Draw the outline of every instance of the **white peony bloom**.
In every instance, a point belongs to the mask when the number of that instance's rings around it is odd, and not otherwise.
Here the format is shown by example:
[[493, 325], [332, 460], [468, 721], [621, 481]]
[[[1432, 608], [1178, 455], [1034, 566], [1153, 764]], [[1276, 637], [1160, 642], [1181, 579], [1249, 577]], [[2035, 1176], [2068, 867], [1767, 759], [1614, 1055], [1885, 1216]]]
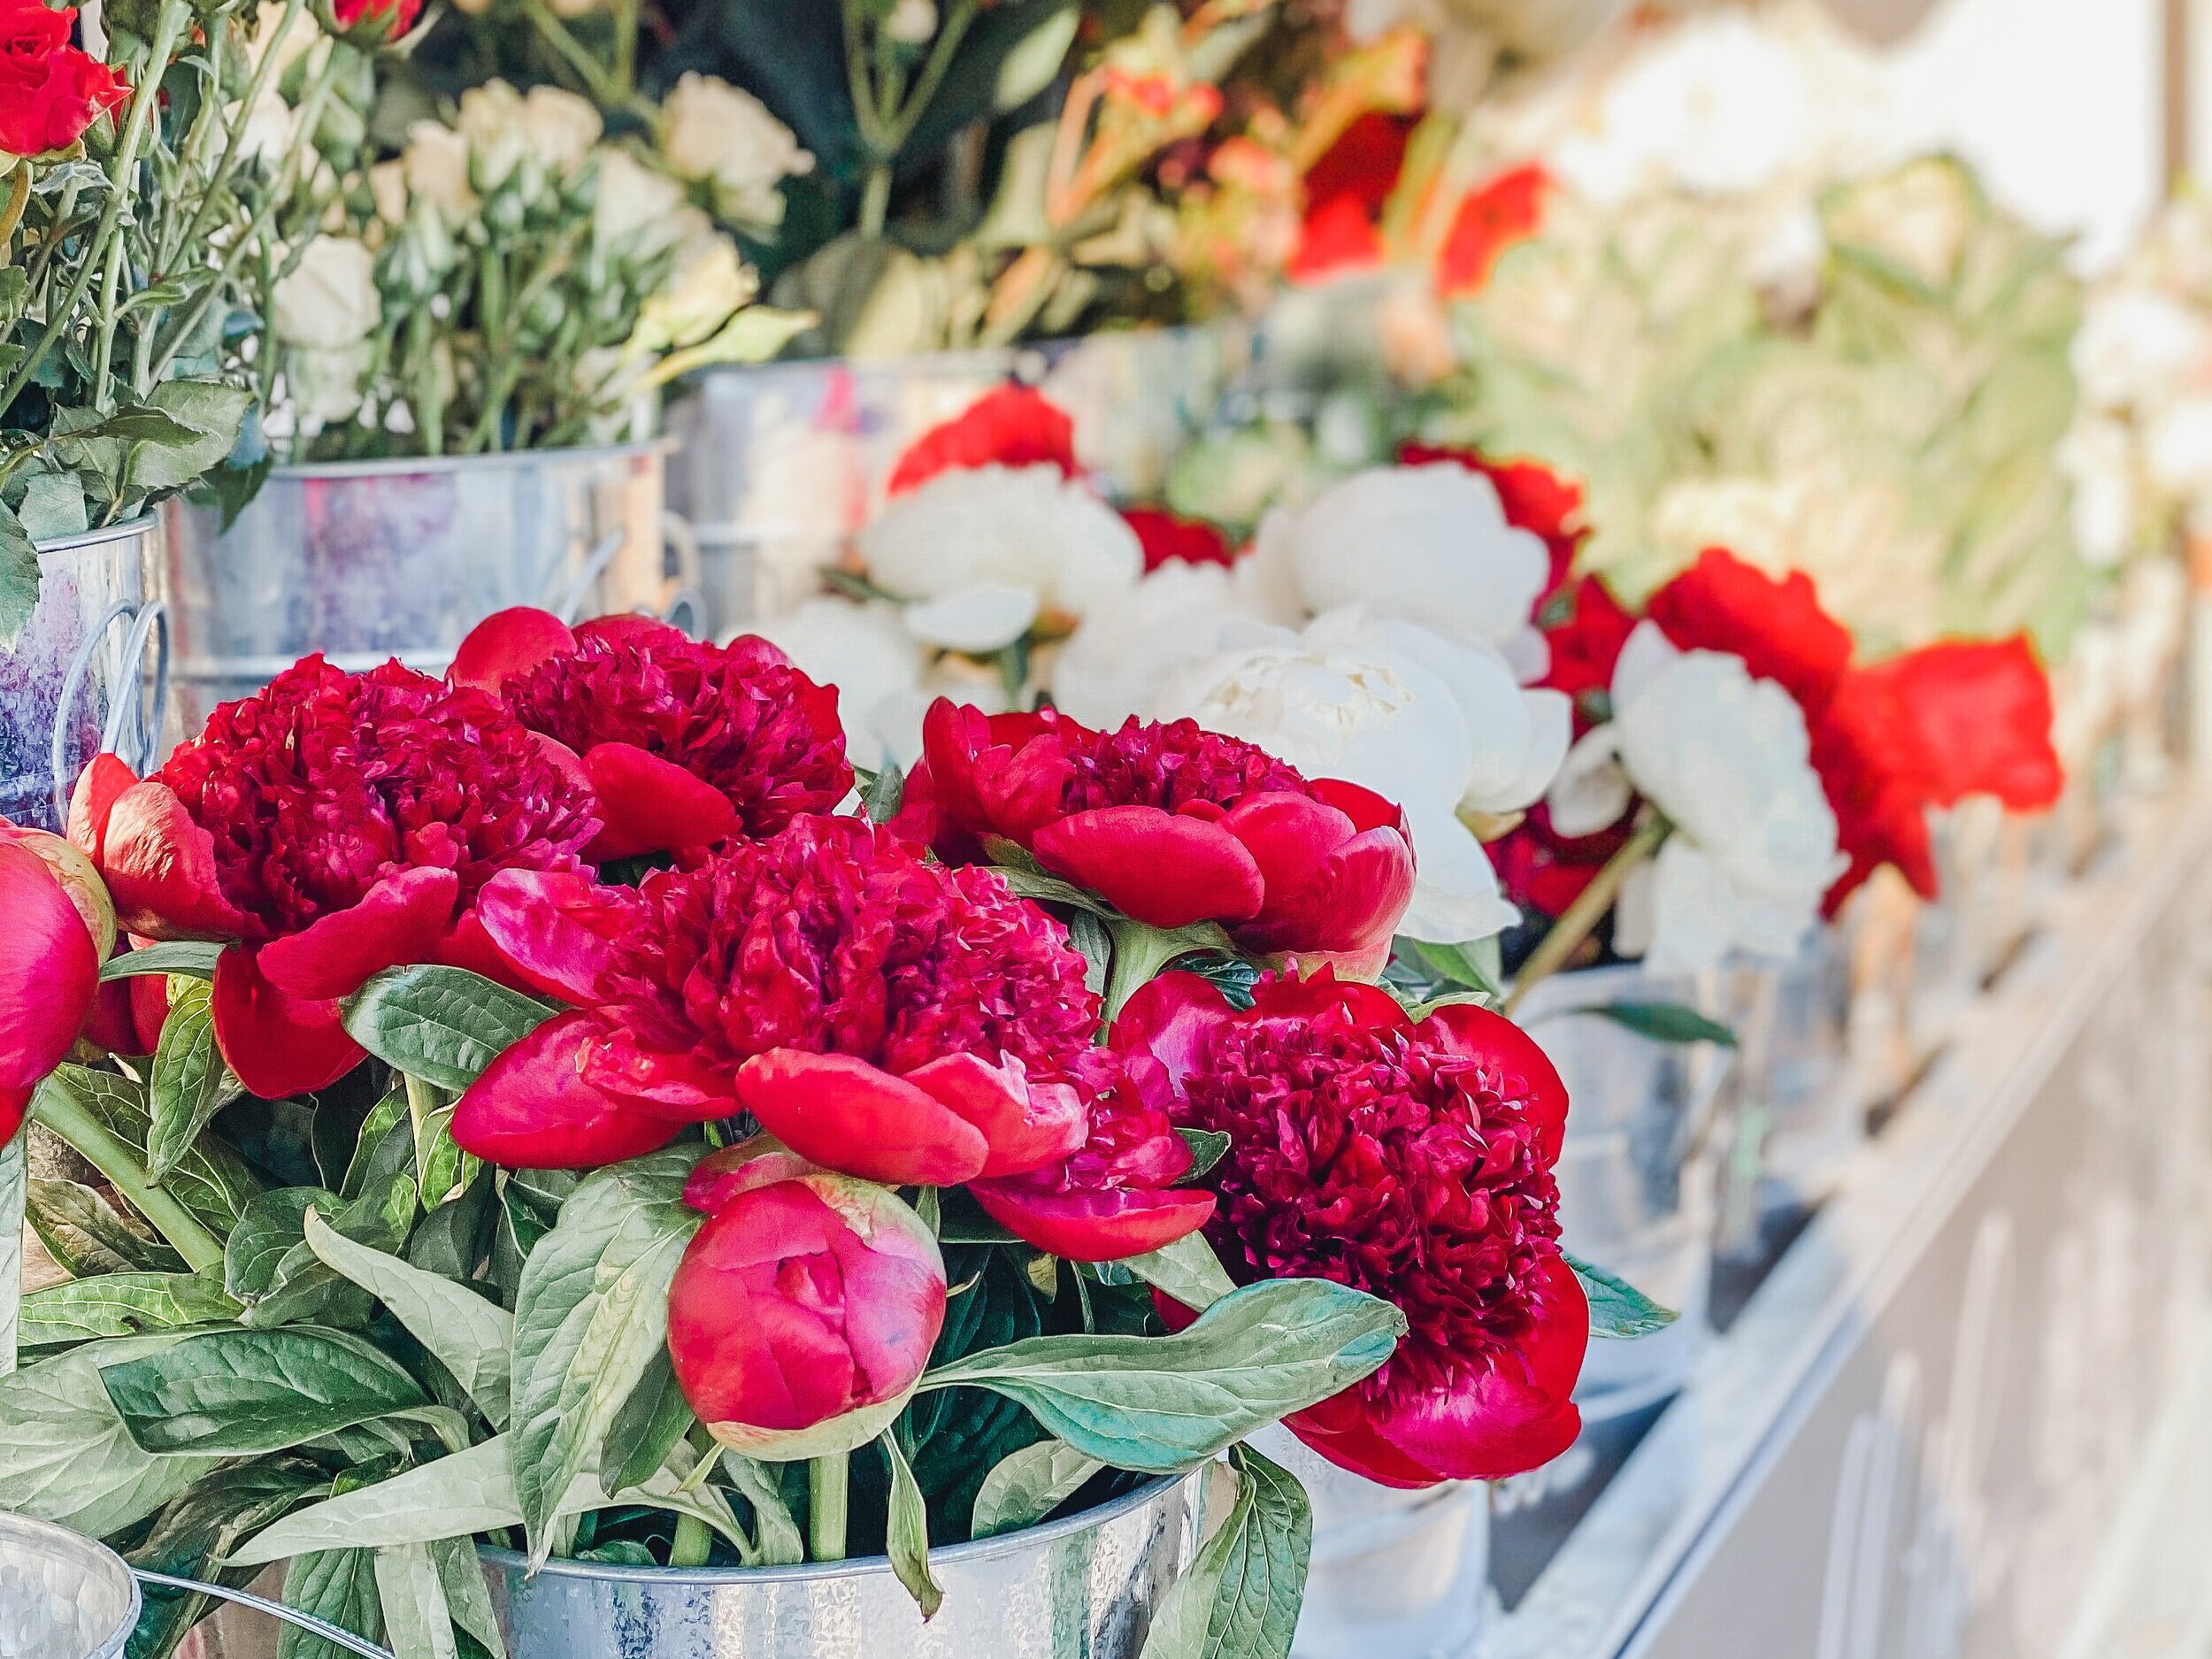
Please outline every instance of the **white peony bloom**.
[[694, 72], [685, 73], [663, 104], [660, 143], [668, 163], [681, 178], [711, 184], [722, 211], [733, 219], [751, 226], [772, 227], [781, 222], [785, 205], [778, 187], [785, 178], [810, 172], [815, 157], [799, 146], [793, 133], [755, 96], [716, 78]]
[[1144, 576], [1135, 587], [1094, 608], [1059, 651], [1051, 666], [1051, 682], [1055, 703], [1082, 724], [1103, 728], [1152, 710], [1171, 675], [1230, 650], [1294, 637], [1251, 588], [1252, 562], [1245, 559], [1234, 568], [1171, 561]]
[[1681, 652], [1650, 622], [1633, 633], [1617, 668], [1612, 691], [1615, 719], [1578, 742], [1550, 797], [1555, 825], [1563, 834], [1588, 833], [1619, 817], [1634, 790], [1651, 803], [1674, 827], [1634, 895], [1624, 895], [1622, 918], [1649, 922], [1647, 961], [1661, 972], [1692, 972], [1716, 964], [1732, 950], [1787, 957], [1817, 918], [1823, 896], [1847, 863], [1838, 850], [1837, 825], [1813, 766], [1803, 714], [1778, 684], [1753, 678], [1740, 657], [1709, 651]]
[[457, 227], [475, 219], [480, 204], [470, 182], [470, 141], [461, 133], [433, 119], [411, 123], [401, 162], [410, 197], [428, 203], [449, 226]]
[[349, 347], [365, 338], [381, 320], [381, 303], [375, 280], [375, 257], [363, 243], [349, 237], [317, 236], [302, 250], [297, 266], [277, 281], [273, 295], [273, 332], [287, 346], [328, 351]]
[[1261, 523], [1253, 556], [1263, 569], [1285, 568], [1308, 608], [1317, 612], [1357, 603], [1378, 617], [1398, 618], [1502, 650], [1528, 679], [1540, 677], [1543, 666], [1540, 635], [1531, 626], [1531, 613], [1549, 577], [1549, 555], [1542, 538], [1508, 523], [1496, 488], [1482, 474], [1450, 463], [1368, 469], [1330, 487], [1301, 509], [1274, 509]]
[[876, 770], [887, 754], [909, 768], [920, 755], [921, 717], [926, 707], [924, 650], [891, 607], [820, 595], [749, 630], [776, 645], [811, 680], [838, 687], [840, 718], [848, 733], [851, 757], [857, 764]]
[[1417, 858], [1417, 891], [1400, 931], [1412, 937], [1454, 943], [1485, 938], [1516, 924], [1519, 914], [1502, 896], [1483, 846], [1455, 814], [1482, 748], [1451, 683], [1412, 657], [1375, 645], [1291, 639], [1225, 654], [1171, 673], [1150, 714], [1158, 719], [1192, 718], [1206, 728], [1253, 741], [1314, 778], [1338, 778], [1358, 784], [1396, 802], [1406, 814]]
[[1141, 545], [1122, 518], [1084, 486], [1050, 466], [988, 467], [949, 470], [891, 499], [857, 539], [858, 550], [874, 582], [910, 603], [907, 625], [928, 642], [970, 653], [987, 654], [1018, 641], [1041, 615], [1077, 620], [1135, 587], [1142, 570]]
[[641, 163], [626, 150], [610, 146], [599, 151], [594, 211], [594, 234], [601, 247], [648, 257], [680, 241], [680, 233], [694, 228], [684, 213], [684, 190], [678, 181]]
[[541, 85], [532, 88], [523, 100], [522, 127], [529, 153], [555, 178], [570, 179], [581, 166], [603, 133], [603, 123], [595, 107], [587, 99], [557, 87]]
[[2144, 468], [2154, 483], [2172, 495], [2195, 502], [2212, 497], [2212, 396], [2200, 395], [2182, 398], [2162, 411], [2152, 420], [2145, 435]]
[[2123, 287], [2100, 296], [2090, 303], [2071, 347], [2071, 360], [2085, 401], [2096, 409], [2117, 411], [2158, 406], [2193, 372], [2201, 370], [2212, 356], [2212, 327], [2187, 305], [2155, 291]]
[[2133, 442], [2126, 424], [2108, 417], [2088, 415], [2078, 420], [2059, 448], [2056, 460], [2072, 487], [2071, 516], [2078, 553], [2088, 565], [2107, 569], [2118, 565], [2136, 544], [2141, 520]]

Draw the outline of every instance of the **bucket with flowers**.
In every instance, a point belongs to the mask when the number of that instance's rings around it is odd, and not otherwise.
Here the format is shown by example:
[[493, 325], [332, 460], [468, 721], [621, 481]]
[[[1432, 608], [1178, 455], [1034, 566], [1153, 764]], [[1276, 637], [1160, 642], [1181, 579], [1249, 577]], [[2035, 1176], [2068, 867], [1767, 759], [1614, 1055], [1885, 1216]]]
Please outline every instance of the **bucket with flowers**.
[[[77, 998], [18, 1042], [11, 1097], [98, 1171], [99, 1184], [32, 1183], [30, 1218], [71, 1278], [21, 1301], [19, 1371], [0, 1385], [0, 1506], [116, 1540], [141, 1566], [234, 1586], [281, 1561], [288, 1602], [403, 1653], [872, 1655], [926, 1642], [985, 1656], [1067, 1640], [1120, 1659], [1206, 1651], [1278, 1659], [1290, 1652], [1314, 1527], [1302, 1487], [1252, 1440], [1276, 1422], [1331, 1465], [1402, 1490], [1515, 1472], [1572, 1440], [1574, 1377], [1591, 1329], [1624, 1330], [1622, 1296], [1559, 1254], [1555, 1179], [1567, 1099], [1543, 1051], [1501, 1015], [1463, 1000], [1412, 1009], [1372, 983], [1417, 884], [1413, 841], [1394, 803], [1187, 722], [1094, 731], [1049, 713], [996, 717], [941, 703], [915, 774], [854, 770], [833, 691], [757, 638], [717, 648], [634, 615], [581, 625], [521, 609], [472, 632], [442, 679], [393, 664], [352, 674], [311, 657], [231, 706], [146, 779], [104, 755], [77, 787], [69, 871], [114, 906], [120, 954], [47, 895]], [[150, 1599], [148, 1640], [173, 1643], [205, 1609], [168, 1592]], [[81, 1029], [104, 1056], [64, 1058]]]

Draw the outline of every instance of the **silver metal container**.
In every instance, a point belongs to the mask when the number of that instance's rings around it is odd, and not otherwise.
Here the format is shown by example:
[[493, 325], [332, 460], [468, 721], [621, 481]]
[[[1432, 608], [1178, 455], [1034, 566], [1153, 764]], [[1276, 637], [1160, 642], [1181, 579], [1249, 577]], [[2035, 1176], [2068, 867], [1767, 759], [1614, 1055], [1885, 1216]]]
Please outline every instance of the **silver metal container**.
[[1847, 964], [1835, 933], [1824, 927], [1815, 931], [1796, 956], [1785, 962], [1746, 961], [1728, 972], [1726, 1020], [1739, 1042], [1730, 1087], [1737, 1115], [1734, 1144], [1745, 1156], [1732, 1187], [1755, 1183], [1755, 1208], [1763, 1212], [1809, 1207], [1827, 1197], [1865, 1140], [1867, 1101], [1857, 1071], [1850, 1064], [1848, 1034], [1851, 994]]
[[1604, 1419], [1641, 1409], [1679, 1390], [1708, 1340], [1717, 1184], [1726, 1133], [1719, 1111], [1729, 1054], [1711, 1043], [1675, 1044], [1655, 1041], [1593, 1010], [1619, 1003], [1687, 1005], [1716, 1018], [1723, 1016], [1717, 973], [1668, 979], [1630, 964], [1555, 974], [1531, 988], [1517, 1018], [1558, 1068], [1570, 1096], [1567, 1132], [1557, 1171], [1564, 1248], [1578, 1257], [1617, 1275], [1680, 1315], [1666, 1330], [1635, 1341], [1593, 1341], [1575, 1396], [1587, 1419]]
[[1391, 1488], [1342, 1470], [1309, 1449], [1285, 1428], [1273, 1427], [1252, 1437], [1254, 1448], [1297, 1475], [1310, 1500], [1313, 1530], [1310, 1571], [1291, 1659], [1462, 1659], [1472, 1651], [1484, 1626], [1488, 1594], [1489, 1486], [1480, 1482], [1452, 1482], [1418, 1492]]
[[176, 687], [186, 731], [196, 731], [216, 704], [251, 694], [304, 654], [319, 651], [348, 671], [374, 666], [393, 657], [427, 672], [441, 672], [471, 627], [496, 611], [517, 605], [540, 605], [572, 618], [639, 609], [664, 615], [696, 606], [690, 542], [664, 513], [665, 443], [278, 468], [227, 532], [213, 510], [177, 502], [167, 507], [169, 579], [178, 649]]
[[31, 617], [12, 648], [0, 647], [0, 816], [19, 824], [58, 831], [65, 817], [68, 794], [79, 770], [104, 747], [112, 748], [138, 770], [150, 770], [164, 751], [167, 646], [161, 593], [160, 526], [147, 516], [127, 524], [39, 544], [40, 595]]
[[531, 1578], [524, 1558], [509, 1551], [482, 1550], [511, 1659], [1137, 1659], [1161, 1599], [1195, 1550], [1198, 1476], [1156, 1480], [1110, 1503], [1035, 1529], [931, 1552], [931, 1569], [946, 1593], [942, 1609], [927, 1624], [883, 1558], [764, 1570], [637, 1569], [557, 1560]]
[[142, 1599], [137, 1584], [121, 1559], [103, 1545], [57, 1525], [0, 1512], [0, 1659], [120, 1659], [137, 1621]]

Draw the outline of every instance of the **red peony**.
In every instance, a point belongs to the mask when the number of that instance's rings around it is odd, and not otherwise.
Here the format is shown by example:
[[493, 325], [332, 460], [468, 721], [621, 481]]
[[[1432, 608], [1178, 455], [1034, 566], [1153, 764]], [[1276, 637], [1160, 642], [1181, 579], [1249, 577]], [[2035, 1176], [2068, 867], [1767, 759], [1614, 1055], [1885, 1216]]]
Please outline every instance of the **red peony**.
[[1676, 646], [1686, 650], [1709, 650], [1739, 656], [1755, 677], [1773, 680], [1787, 691], [1805, 712], [1809, 726], [1824, 710], [1850, 666], [1854, 646], [1850, 633], [1822, 609], [1812, 579], [1801, 570], [1777, 578], [1715, 547], [1651, 595], [1647, 611]]
[[1577, 735], [1609, 717], [1610, 689], [1617, 663], [1640, 618], [1624, 608], [1599, 576], [1586, 575], [1575, 580], [1556, 602], [1560, 615], [1545, 627], [1550, 661], [1542, 686], [1565, 693], [1573, 702]]
[[0, 152], [17, 157], [39, 156], [69, 149], [99, 116], [119, 106], [129, 96], [130, 87], [108, 66], [70, 42], [77, 12], [73, 9], [55, 10], [36, 0], [0, 0]]
[[1581, 486], [1534, 459], [1495, 461], [1473, 449], [1408, 442], [1400, 446], [1398, 465], [1409, 466], [1450, 463], [1483, 474], [1497, 490], [1507, 523], [1544, 539], [1550, 559], [1550, 572], [1544, 594], [1555, 595], [1567, 584], [1574, 557], [1589, 529], [1584, 516], [1585, 495]]
[[1307, 205], [1299, 243], [1287, 272], [1295, 280], [1312, 280], [1342, 271], [1369, 268], [1381, 261], [1383, 249], [1377, 226], [1402, 173], [1406, 150], [1415, 122], [1411, 119], [1375, 111], [1361, 115], [1307, 173], [1304, 181]]
[[72, 894], [58, 868], [62, 854], [42, 832], [19, 830], [0, 818], [0, 916], [5, 917], [10, 936], [7, 952], [0, 957], [0, 1148], [12, 1142], [36, 1086], [67, 1056], [96, 1002], [101, 950], [88, 909], [104, 901], [90, 893]]
[[1404, 1311], [1409, 1329], [1388, 1363], [1363, 1383], [1285, 1421], [1303, 1441], [1340, 1466], [1394, 1487], [1424, 1487], [1448, 1479], [1499, 1479], [1538, 1466], [1567, 1449], [1580, 1427], [1571, 1397], [1589, 1333], [1586, 1300], [1558, 1248], [1556, 1163], [1568, 1106], [1557, 1073], [1534, 1042], [1503, 1018], [1468, 1006], [1448, 1007], [1417, 1025], [1386, 992], [1323, 974], [1310, 979], [1271, 976], [1257, 986], [1253, 1007], [1239, 1013], [1202, 977], [1171, 972], [1141, 987], [1115, 1025], [1115, 1048], [1156, 1058], [1171, 1078], [1181, 1124], [1229, 1135], [1229, 1149], [1206, 1179], [1220, 1200], [1207, 1235], [1239, 1283], [1294, 1276], [1323, 1278], [1381, 1296]]
[[1542, 225], [1545, 203], [1553, 181], [1542, 166], [1532, 164], [1504, 172], [1464, 197], [1455, 214], [1436, 261], [1436, 290], [1444, 298], [1458, 298], [1478, 293], [1486, 284], [1499, 258], [1513, 246], [1535, 235]]
[[1094, 732], [1051, 710], [991, 717], [940, 700], [925, 718], [925, 757], [909, 783], [910, 810], [902, 823], [953, 861], [977, 856], [979, 836], [999, 835], [1028, 850], [1048, 869], [1097, 893], [1134, 920], [1168, 930], [1210, 919], [1225, 925], [1245, 948], [1259, 952], [1347, 957], [1363, 968], [1378, 968], [1413, 892], [1414, 855], [1400, 810], [1370, 792], [1338, 780], [1310, 781], [1248, 742], [1202, 731], [1193, 721], [1145, 725], [1133, 718], [1114, 733]]
[[895, 495], [914, 488], [942, 472], [996, 465], [1011, 468], [1050, 465], [1071, 477], [1078, 472], [1071, 419], [1033, 388], [1008, 384], [986, 394], [960, 415], [929, 430], [907, 449], [895, 464], [886, 486], [887, 493]]
[[764, 640], [743, 636], [725, 648], [694, 641], [674, 628], [641, 618], [606, 618], [572, 631], [549, 612], [522, 608], [496, 613], [472, 631], [456, 656], [451, 679], [497, 694], [522, 724], [577, 755], [598, 799], [603, 828], [588, 854], [595, 862], [709, 845], [733, 836], [773, 834], [799, 815], [833, 810], [852, 787], [834, 687], [817, 686]]
[[1135, 533], [1142, 549], [1147, 573], [1171, 563], [1233, 566], [1237, 554], [1224, 530], [1204, 520], [1182, 517], [1164, 509], [1139, 507], [1123, 510], [1123, 518]]
[[471, 909], [484, 886], [502, 870], [570, 871], [598, 829], [588, 791], [493, 699], [393, 664], [350, 676], [311, 656], [252, 697], [219, 708], [202, 733], [142, 783], [111, 755], [99, 757], [79, 782], [70, 835], [99, 865], [125, 930], [150, 938], [235, 941], [218, 961], [214, 999], [217, 1040], [234, 1074], [255, 1094], [272, 1098], [326, 1087], [363, 1056], [339, 1025], [339, 1002], [385, 967], [465, 954]]

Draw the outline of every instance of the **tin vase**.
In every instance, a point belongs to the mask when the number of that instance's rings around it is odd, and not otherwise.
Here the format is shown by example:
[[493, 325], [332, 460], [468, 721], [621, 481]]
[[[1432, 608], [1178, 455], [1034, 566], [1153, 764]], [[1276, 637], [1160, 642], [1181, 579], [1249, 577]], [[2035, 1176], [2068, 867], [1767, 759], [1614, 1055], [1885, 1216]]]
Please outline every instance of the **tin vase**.
[[0, 1653], [50, 1659], [121, 1659], [139, 1617], [142, 1594], [122, 1560], [99, 1543], [54, 1525], [0, 1512]]
[[664, 512], [665, 442], [617, 447], [279, 467], [227, 530], [214, 509], [178, 502], [167, 508], [169, 583], [177, 645], [176, 690], [186, 732], [196, 731], [216, 704], [252, 694], [303, 655], [318, 651], [348, 672], [373, 667], [394, 657], [424, 672], [442, 672], [468, 631], [491, 613], [517, 605], [537, 605], [572, 619], [641, 610], [680, 622], [696, 614], [696, 571], [690, 538]]
[[149, 516], [122, 525], [37, 544], [40, 585], [37, 604], [12, 647], [0, 646], [0, 814], [18, 825], [61, 830], [76, 773], [103, 748], [111, 749], [141, 772], [152, 769], [165, 751], [167, 651], [158, 522]]

